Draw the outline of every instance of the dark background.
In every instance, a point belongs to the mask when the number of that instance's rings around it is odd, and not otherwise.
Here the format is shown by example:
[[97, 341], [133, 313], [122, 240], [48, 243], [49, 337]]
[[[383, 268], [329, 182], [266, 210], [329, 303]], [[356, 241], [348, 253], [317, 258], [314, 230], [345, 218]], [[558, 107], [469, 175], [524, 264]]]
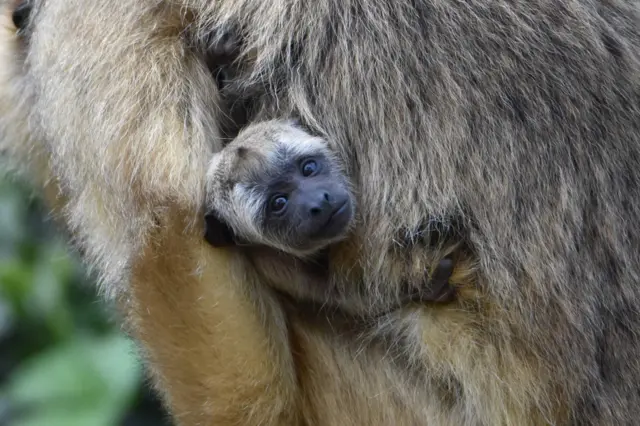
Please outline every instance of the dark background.
[[0, 426], [171, 426], [154, 393], [149, 387], [132, 342], [120, 331], [114, 310], [98, 298], [95, 278], [89, 276], [66, 244], [62, 235], [24, 183], [0, 175]]

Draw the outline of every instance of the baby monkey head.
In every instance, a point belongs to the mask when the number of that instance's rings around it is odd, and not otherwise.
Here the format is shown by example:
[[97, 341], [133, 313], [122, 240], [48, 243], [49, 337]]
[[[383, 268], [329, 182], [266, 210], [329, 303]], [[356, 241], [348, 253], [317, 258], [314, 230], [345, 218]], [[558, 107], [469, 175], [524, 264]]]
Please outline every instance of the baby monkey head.
[[207, 186], [206, 239], [216, 247], [234, 244], [259, 244], [273, 247], [297, 256], [309, 255], [344, 237], [348, 231], [353, 220], [354, 202], [349, 183], [337, 157], [323, 138], [313, 136], [301, 129], [292, 121], [267, 121], [248, 126], [227, 146], [212, 159], [208, 171]]

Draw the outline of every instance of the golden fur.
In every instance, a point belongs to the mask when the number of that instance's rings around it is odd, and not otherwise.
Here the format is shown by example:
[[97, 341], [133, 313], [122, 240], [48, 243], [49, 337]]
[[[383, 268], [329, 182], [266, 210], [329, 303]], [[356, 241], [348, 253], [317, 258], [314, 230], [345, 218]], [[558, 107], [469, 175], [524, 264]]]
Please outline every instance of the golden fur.
[[[45, 187], [88, 262], [102, 274], [101, 289], [121, 303], [130, 331], [140, 341], [155, 381], [179, 425], [591, 425], [634, 424], [640, 416], [639, 336], [640, 216], [640, 7], [637, 1], [472, 1], [294, 0], [148, 1], [36, 0], [26, 36], [17, 37], [5, 7], [0, 37], [0, 148], [40, 187]], [[254, 120], [294, 115], [328, 139], [345, 163], [357, 189], [360, 219], [352, 237], [340, 245], [330, 271], [361, 290], [361, 308], [372, 310], [406, 283], [417, 286], [427, 269], [450, 251], [459, 257], [452, 282], [461, 286], [459, 301], [443, 306], [412, 305], [381, 316], [350, 320], [311, 315], [264, 286], [250, 268], [239, 269], [230, 252], [209, 248], [201, 237], [206, 161], [223, 146], [218, 134], [219, 94], [201, 52], [188, 41], [228, 27], [242, 28], [248, 72], [238, 77], [240, 90], [255, 96]], [[435, 246], [423, 242], [439, 222], [446, 228], [450, 218], [460, 218], [461, 240]]]

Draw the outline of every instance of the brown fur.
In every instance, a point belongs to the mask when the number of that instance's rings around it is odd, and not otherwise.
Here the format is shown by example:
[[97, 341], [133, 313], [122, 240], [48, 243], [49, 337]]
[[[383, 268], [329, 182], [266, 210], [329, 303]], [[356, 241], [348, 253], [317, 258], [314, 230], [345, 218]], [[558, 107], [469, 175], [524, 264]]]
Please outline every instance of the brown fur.
[[[152, 370], [171, 410], [182, 425], [283, 424], [593, 425], [634, 424], [640, 416], [639, 312], [640, 240], [640, 8], [637, 1], [417, 1], [186, 0], [178, 2], [48, 0], [36, 3], [27, 40], [18, 40], [5, 12], [0, 39], [0, 144], [40, 187], [52, 177], [64, 198], [64, 218], [87, 256], [103, 275], [102, 289], [121, 300], [132, 331], [142, 343]], [[272, 293], [247, 269], [238, 270], [227, 252], [206, 247], [200, 233], [206, 160], [223, 145], [217, 131], [219, 95], [204, 56], [187, 41], [227, 27], [241, 28], [245, 50], [255, 56], [238, 82], [239, 92], [253, 96], [252, 120], [294, 115], [328, 139], [347, 165], [357, 190], [361, 218], [352, 238], [343, 243], [330, 271], [361, 287], [362, 307], [375, 307], [408, 282], [412, 286], [423, 271], [457, 246], [426, 244], [436, 224], [458, 217], [465, 245], [454, 277], [464, 277], [460, 300], [447, 306], [412, 306], [354, 323], [311, 315]]]

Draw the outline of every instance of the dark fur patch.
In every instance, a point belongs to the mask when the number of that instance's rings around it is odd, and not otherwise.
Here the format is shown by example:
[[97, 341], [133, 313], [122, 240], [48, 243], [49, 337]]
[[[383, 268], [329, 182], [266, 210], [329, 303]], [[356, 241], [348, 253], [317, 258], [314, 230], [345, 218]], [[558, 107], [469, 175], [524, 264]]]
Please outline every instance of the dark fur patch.
[[236, 151], [238, 158], [243, 159], [245, 158], [248, 152], [247, 148], [245, 147], [238, 147]]
[[602, 33], [601, 38], [604, 45], [607, 50], [614, 58], [618, 59], [623, 57], [623, 49], [619, 41], [607, 33]]
[[422, 303], [446, 303], [454, 301], [456, 297], [456, 288], [448, 282], [454, 270], [454, 261], [449, 258], [444, 258], [439, 263], [437, 267], [425, 281], [424, 285], [418, 288], [413, 288], [408, 285], [403, 286], [403, 294], [400, 295], [400, 300], [402, 305], [413, 302]]
[[204, 237], [206, 241], [214, 247], [225, 247], [235, 245], [235, 235], [229, 226], [217, 216], [214, 212], [210, 212], [205, 217], [205, 226]]
[[13, 23], [17, 29], [22, 30], [27, 25], [32, 10], [32, 6], [28, 0], [23, 0], [18, 2], [12, 13], [12, 19]]

